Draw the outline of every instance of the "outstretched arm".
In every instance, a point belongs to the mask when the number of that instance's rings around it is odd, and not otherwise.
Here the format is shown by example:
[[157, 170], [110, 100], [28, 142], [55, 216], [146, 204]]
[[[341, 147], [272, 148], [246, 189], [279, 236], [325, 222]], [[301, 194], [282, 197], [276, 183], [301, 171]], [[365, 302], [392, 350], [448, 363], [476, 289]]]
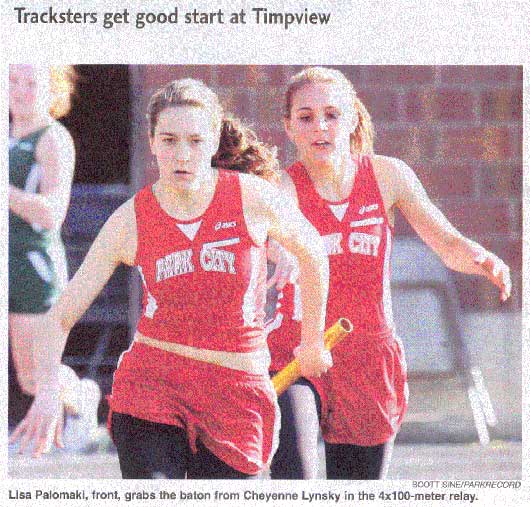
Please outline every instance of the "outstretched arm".
[[324, 349], [323, 337], [329, 278], [329, 265], [323, 242], [317, 231], [306, 219], [290, 199], [286, 199], [279, 191], [266, 182], [257, 178], [241, 176], [245, 216], [250, 233], [258, 244], [263, 244], [268, 236], [276, 241], [296, 257], [299, 265], [299, 283], [301, 291], [302, 315], [303, 313], [301, 344], [298, 355], [303, 375], [309, 376], [323, 374], [331, 365], [331, 359]]
[[481, 275], [487, 278], [499, 288], [501, 301], [505, 301], [510, 296], [511, 290], [510, 268], [498, 257], [475, 242], [465, 237], [452, 225], [438, 208], [432, 203], [420, 181], [410, 167], [402, 161], [386, 157], [376, 157], [377, 170], [384, 174], [393, 184], [394, 203], [402, 212], [412, 226], [423, 240], [432, 248], [449, 268], [464, 273]]
[[56, 445], [61, 445], [61, 431], [60, 418], [62, 411], [62, 403], [60, 398], [59, 369], [62, 355], [69, 332], [75, 323], [79, 320], [108, 280], [119, 263], [133, 264], [136, 248], [136, 235], [133, 204], [131, 199], [119, 208], [108, 220], [98, 235], [86, 256], [85, 260], [56, 303], [42, 319], [39, 336], [34, 336], [34, 341], [36, 392], [34, 401], [26, 417], [18, 426], [10, 438], [10, 443], [20, 439], [20, 452], [22, 452], [33, 442], [33, 456], [37, 457], [42, 453], [47, 451], [54, 436]]

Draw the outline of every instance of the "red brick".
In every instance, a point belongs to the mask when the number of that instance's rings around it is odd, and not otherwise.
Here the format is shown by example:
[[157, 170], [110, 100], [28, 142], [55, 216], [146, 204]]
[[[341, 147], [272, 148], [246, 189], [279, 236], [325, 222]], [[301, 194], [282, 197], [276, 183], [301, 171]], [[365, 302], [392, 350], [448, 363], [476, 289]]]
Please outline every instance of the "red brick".
[[413, 120], [417, 121], [422, 120], [434, 120], [437, 116], [437, 106], [435, 98], [436, 89], [432, 87], [429, 87], [421, 90], [409, 92], [405, 97], [405, 116], [407, 120]]
[[423, 164], [428, 160], [432, 160], [435, 153], [437, 138], [438, 135], [428, 129], [415, 126], [408, 128], [391, 129], [385, 128], [379, 128], [377, 124], [375, 127], [376, 132], [375, 145], [376, 152], [381, 154], [399, 158], [403, 160], [413, 167]]
[[445, 159], [472, 159], [489, 161], [502, 160], [508, 159], [514, 155], [514, 151], [511, 146], [511, 140], [509, 128], [504, 127], [494, 127], [453, 128], [441, 134], [441, 141], [438, 154]]
[[473, 97], [472, 93], [452, 90], [439, 90], [436, 95], [436, 101], [438, 113], [438, 117], [443, 120], [464, 120], [473, 118]]
[[252, 104], [255, 99], [256, 94], [254, 90], [246, 88], [246, 89], [223, 87], [217, 89], [219, 98], [226, 112], [246, 121], [250, 121], [252, 116]]
[[407, 119], [412, 120], [465, 120], [473, 118], [473, 97], [472, 93], [458, 90], [440, 89], [429, 87], [418, 91], [413, 91], [407, 94], [405, 106]]
[[278, 159], [280, 163], [280, 167], [284, 167], [287, 162], [286, 160], [287, 148], [290, 144], [286, 136], [282, 130], [274, 128], [260, 126], [255, 129], [255, 131], [261, 141], [276, 147], [277, 151]]
[[[340, 71], [347, 79], [351, 81], [354, 86], [362, 81], [361, 72], [362, 66], [354, 65], [315, 65]], [[286, 85], [289, 79], [296, 74], [314, 65], [287, 65], [282, 67], [283, 71], [283, 84]]]
[[485, 119], [502, 120], [511, 120], [520, 121], [522, 118], [522, 89], [518, 87], [516, 88], [508, 88], [484, 91], [481, 95], [481, 117]]
[[214, 67], [209, 65], [148, 65], [139, 67], [144, 77], [144, 82], [147, 89], [153, 92], [160, 87], [173, 80], [187, 78], [192, 78], [202, 80], [209, 86], [214, 85], [213, 74]]
[[472, 238], [477, 238], [488, 233], [497, 234], [509, 234], [511, 231], [511, 223], [512, 223], [510, 211], [506, 205], [504, 200], [494, 199], [490, 199], [474, 200], [462, 198], [446, 198], [435, 200], [438, 206], [452, 224], [463, 234]]
[[285, 72], [287, 67], [283, 65], [266, 65], [262, 67], [264, 72], [267, 74], [268, 84], [272, 85], [277, 86], [283, 89], [286, 85], [288, 77]]
[[512, 76], [513, 66], [498, 65], [500, 66], [442, 66], [440, 69], [441, 79], [443, 83], [473, 84], [482, 83], [501, 83], [510, 82]]
[[269, 86], [257, 91], [254, 107], [256, 112], [256, 121], [265, 126], [274, 128], [283, 129], [284, 107], [283, 94], [283, 90], [278, 87]]
[[513, 156], [519, 160], [523, 159], [522, 158], [523, 140], [523, 133], [522, 124], [518, 124], [516, 128], [511, 132], [512, 144], [511, 142]]
[[452, 164], [426, 163], [425, 165], [421, 165], [416, 168], [416, 173], [431, 198], [439, 198], [452, 196], [469, 197], [473, 197], [474, 191], [474, 177], [475, 167], [470, 164]]
[[399, 94], [389, 89], [384, 89], [376, 87], [365, 88], [367, 89], [358, 92], [358, 97], [365, 106], [371, 116], [373, 121], [377, 124], [381, 121], [394, 121], [398, 119], [399, 115]]
[[263, 65], [221, 65], [216, 67], [216, 72], [218, 83], [223, 86], [239, 86], [260, 87], [272, 84], [280, 85], [284, 83], [285, 79], [284, 72], [284, 66], [274, 65], [269, 66]]
[[435, 67], [431, 66], [390, 65], [382, 65], [380, 66], [359, 66], [358, 71], [363, 77], [364, 82], [372, 84], [376, 83], [387, 86], [396, 85], [411, 85], [433, 83], [435, 75]]
[[522, 162], [515, 164], [498, 164], [492, 163], [480, 168], [478, 177], [479, 183], [480, 194], [486, 196], [509, 197], [521, 197], [522, 191], [522, 183], [523, 173]]
[[522, 234], [523, 224], [523, 213], [522, 200], [517, 202], [515, 206], [515, 214], [516, 214], [514, 222], [514, 226], [515, 232]]

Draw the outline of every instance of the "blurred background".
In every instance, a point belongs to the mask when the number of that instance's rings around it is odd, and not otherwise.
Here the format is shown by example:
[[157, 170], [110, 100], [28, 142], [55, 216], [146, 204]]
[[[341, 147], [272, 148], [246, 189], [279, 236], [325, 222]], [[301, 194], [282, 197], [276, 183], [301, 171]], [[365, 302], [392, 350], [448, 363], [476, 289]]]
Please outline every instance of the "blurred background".
[[[410, 407], [399, 436], [389, 478], [450, 478], [466, 465], [467, 477], [521, 478], [521, 442], [522, 162], [522, 66], [336, 66], [353, 82], [376, 127], [375, 152], [402, 159], [414, 169], [431, 197], [459, 231], [499, 255], [512, 269], [513, 287], [511, 300], [500, 305], [497, 290], [484, 279], [448, 272], [422, 244], [402, 217], [397, 218], [393, 262], [393, 298], [397, 329], [404, 342], [410, 377]], [[94, 237], [110, 213], [142, 186], [155, 180], [158, 174], [149, 152], [145, 114], [148, 98], [158, 87], [171, 80], [186, 77], [198, 78], [217, 91], [227, 110], [249, 122], [262, 140], [276, 146], [283, 167], [293, 162], [295, 154], [282, 129], [284, 85], [300, 66], [170, 66], [76, 65], [79, 76], [78, 90], [70, 113], [64, 120], [76, 143], [77, 161], [71, 205], [63, 231], [68, 253], [70, 276], [76, 271]], [[91, 376], [109, 393], [118, 356], [127, 348], [139, 315], [140, 286], [135, 272], [120, 267], [103, 292], [70, 335], [63, 359], [81, 374]], [[9, 423], [11, 427], [22, 417], [30, 402], [20, 391], [10, 366]], [[11, 462], [10, 475], [24, 476], [22, 462]], [[109, 408], [104, 400], [100, 406], [100, 422], [104, 421]], [[117, 472], [115, 460], [109, 466], [110, 477]], [[418, 460], [423, 464], [420, 470], [413, 467]]]

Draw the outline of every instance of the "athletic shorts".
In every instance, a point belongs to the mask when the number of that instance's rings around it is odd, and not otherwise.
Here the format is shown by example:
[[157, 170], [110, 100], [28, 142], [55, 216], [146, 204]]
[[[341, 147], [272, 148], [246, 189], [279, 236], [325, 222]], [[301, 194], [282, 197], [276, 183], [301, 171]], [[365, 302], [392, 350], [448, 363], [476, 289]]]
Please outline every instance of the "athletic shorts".
[[130, 350], [123, 354], [115, 373], [112, 394], [109, 398], [111, 412], [118, 412], [149, 421], [177, 426], [186, 429], [192, 451], [196, 450], [196, 439], [200, 440], [208, 450], [231, 467], [246, 474], [254, 475], [267, 468], [277, 447], [280, 421], [279, 409], [275, 392], [268, 376], [252, 374], [184, 357], [174, 353], [154, 348], [142, 343], [134, 342]]
[[324, 393], [322, 426], [323, 438], [327, 443], [352, 444], [363, 446], [374, 446], [387, 442], [397, 433], [406, 411], [408, 399], [407, 370], [401, 342], [392, 332], [369, 335], [351, 335], [333, 349], [334, 366], [320, 378], [319, 392]]
[[46, 248], [34, 248], [29, 251], [22, 251], [15, 253], [10, 252], [9, 257], [9, 312], [35, 314], [45, 313], [53, 304], [57, 298], [59, 292], [57, 270]]

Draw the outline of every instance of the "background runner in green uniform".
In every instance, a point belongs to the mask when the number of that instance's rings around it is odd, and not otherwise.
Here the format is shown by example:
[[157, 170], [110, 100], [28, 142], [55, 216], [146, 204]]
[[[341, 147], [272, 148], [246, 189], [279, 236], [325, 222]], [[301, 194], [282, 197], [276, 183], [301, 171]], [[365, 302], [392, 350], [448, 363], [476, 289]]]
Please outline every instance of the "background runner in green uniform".
[[[60, 231], [68, 207], [75, 162], [74, 144], [68, 131], [56, 119], [69, 112], [74, 73], [71, 67], [40, 67], [28, 65], [11, 65], [10, 70], [9, 103], [10, 117], [9, 170], [9, 332], [11, 349], [19, 383], [24, 393], [35, 395], [33, 336], [42, 316], [54, 303], [67, 280], [67, 266]], [[60, 369], [63, 397], [70, 419], [69, 443], [73, 447], [83, 447], [83, 438], [89, 438], [91, 431], [97, 428], [96, 412], [100, 397], [99, 387], [91, 380], [80, 380], [72, 369], [64, 365]]]

